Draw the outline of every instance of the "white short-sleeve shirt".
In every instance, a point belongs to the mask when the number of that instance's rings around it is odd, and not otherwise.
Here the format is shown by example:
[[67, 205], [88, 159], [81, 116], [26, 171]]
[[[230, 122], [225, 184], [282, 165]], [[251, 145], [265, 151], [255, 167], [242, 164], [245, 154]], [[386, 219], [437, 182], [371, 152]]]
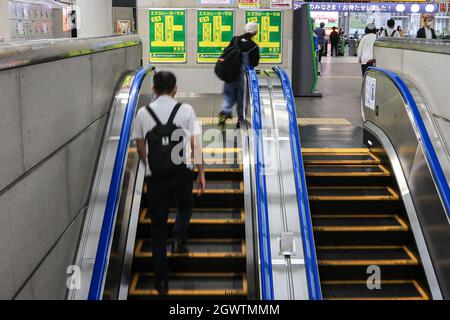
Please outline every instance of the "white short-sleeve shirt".
[[[201, 136], [201, 128], [194, 110], [192, 106], [188, 104], [182, 104], [174, 119], [174, 124], [178, 127], [187, 131], [190, 136]], [[150, 103], [150, 107], [162, 124], [166, 124], [174, 108], [178, 102], [173, 97], [166, 95], [158, 97], [154, 102]], [[146, 135], [156, 126], [156, 122], [145, 107], [142, 107], [138, 112], [135, 121], [133, 137], [135, 139], [145, 139]], [[152, 176], [147, 162], [146, 172], [146, 176]], [[192, 165], [188, 165], [188, 168], [192, 169]]]

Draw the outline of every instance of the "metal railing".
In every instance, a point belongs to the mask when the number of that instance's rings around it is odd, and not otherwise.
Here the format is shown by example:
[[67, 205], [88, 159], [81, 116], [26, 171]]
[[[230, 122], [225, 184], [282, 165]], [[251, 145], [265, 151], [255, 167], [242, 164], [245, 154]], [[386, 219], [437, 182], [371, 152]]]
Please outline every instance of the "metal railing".
[[377, 67], [372, 67], [368, 69], [382, 74], [389, 78], [397, 88], [401, 94], [405, 102], [409, 106], [414, 122], [414, 124], [418, 132], [426, 159], [433, 176], [436, 185], [439, 191], [439, 193], [447, 215], [450, 215], [450, 189], [443, 170], [427, 130], [419, 109], [413, 97], [413, 96], [405, 82], [396, 73]]
[[264, 147], [262, 127], [262, 116], [258, 77], [256, 71], [251, 67], [247, 67], [247, 71], [249, 78], [250, 92], [250, 96], [253, 109], [253, 116], [252, 123], [254, 135], [255, 155], [255, 166], [256, 188], [259, 241], [259, 248], [261, 280], [261, 286], [262, 300], [274, 300], [273, 277], [269, 225], [268, 208], [267, 187], [266, 183], [264, 161]]
[[117, 150], [111, 182], [108, 194], [105, 212], [101, 229], [100, 237], [97, 250], [94, 267], [89, 290], [88, 300], [100, 300], [102, 293], [108, 262], [111, 240], [113, 233], [114, 220], [116, 215], [124, 173], [125, 162], [127, 158], [130, 141], [133, 122], [136, 112], [141, 87], [146, 75], [154, 70], [154, 66], [147, 66], [138, 70], [131, 86], [120, 135], [119, 144]]
[[301, 232], [304, 254], [309, 296], [311, 300], [322, 300], [322, 296], [317, 261], [311, 217], [309, 205], [309, 201], [306, 183], [304, 166], [299, 135], [298, 124], [292, 88], [287, 74], [282, 68], [274, 68], [281, 80], [289, 114], [290, 138], [295, 181], [301, 228]]

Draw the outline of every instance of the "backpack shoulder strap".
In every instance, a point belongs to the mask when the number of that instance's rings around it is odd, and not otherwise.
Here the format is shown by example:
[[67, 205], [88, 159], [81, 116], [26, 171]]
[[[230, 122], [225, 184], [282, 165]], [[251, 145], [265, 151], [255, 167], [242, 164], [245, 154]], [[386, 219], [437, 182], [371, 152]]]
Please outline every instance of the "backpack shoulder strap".
[[384, 32], [386, 37], [388, 37], [387, 29], [385, 29]]
[[161, 126], [162, 124], [159, 119], [154, 112], [149, 106], [146, 106], [146, 108], [150, 115], [154, 120], [158, 126]]
[[396, 32], [396, 30], [394, 30], [391, 35], [391, 37], [395, 37], [394, 36]]
[[177, 103], [174, 108], [168, 120], [167, 125], [172, 125], [176, 115], [181, 107], [182, 105], [182, 103]]

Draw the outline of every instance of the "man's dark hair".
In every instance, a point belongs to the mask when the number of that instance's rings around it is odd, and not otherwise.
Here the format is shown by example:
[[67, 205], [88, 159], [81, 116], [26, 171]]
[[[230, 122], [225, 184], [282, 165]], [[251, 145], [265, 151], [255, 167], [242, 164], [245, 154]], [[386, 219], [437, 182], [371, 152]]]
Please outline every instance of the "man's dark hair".
[[320, 25], [321, 28], [324, 28], [325, 27], [325, 23], [323, 22], [321, 22]]
[[153, 77], [154, 89], [157, 95], [169, 94], [172, 93], [176, 86], [177, 82], [175, 75], [171, 72], [167, 71], [158, 71]]
[[390, 18], [387, 22], [387, 26], [392, 29], [393, 28], [395, 27], [395, 20], [391, 19]]

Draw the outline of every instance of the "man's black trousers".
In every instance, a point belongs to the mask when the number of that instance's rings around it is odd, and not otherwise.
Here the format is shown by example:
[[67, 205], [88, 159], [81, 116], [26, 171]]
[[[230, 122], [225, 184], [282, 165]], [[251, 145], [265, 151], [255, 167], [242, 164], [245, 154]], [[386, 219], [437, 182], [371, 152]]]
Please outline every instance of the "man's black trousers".
[[181, 243], [186, 242], [190, 219], [192, 215], [193, 201], [193, 197], [192, 193], [193, 187], [193, 173], [188, 170], [183, 175], [172, 177], [147, 177], [147, 197], [152, 222], [151, 227], [152, 237], [152, 246], [154, 267], [155, 279], [158, 281], [164, 281], [168, 280], [169, 270], [167, 257], [168, 219], [169, 209], [176, 207], [178, 211], [172, 235], [172, 240]]

